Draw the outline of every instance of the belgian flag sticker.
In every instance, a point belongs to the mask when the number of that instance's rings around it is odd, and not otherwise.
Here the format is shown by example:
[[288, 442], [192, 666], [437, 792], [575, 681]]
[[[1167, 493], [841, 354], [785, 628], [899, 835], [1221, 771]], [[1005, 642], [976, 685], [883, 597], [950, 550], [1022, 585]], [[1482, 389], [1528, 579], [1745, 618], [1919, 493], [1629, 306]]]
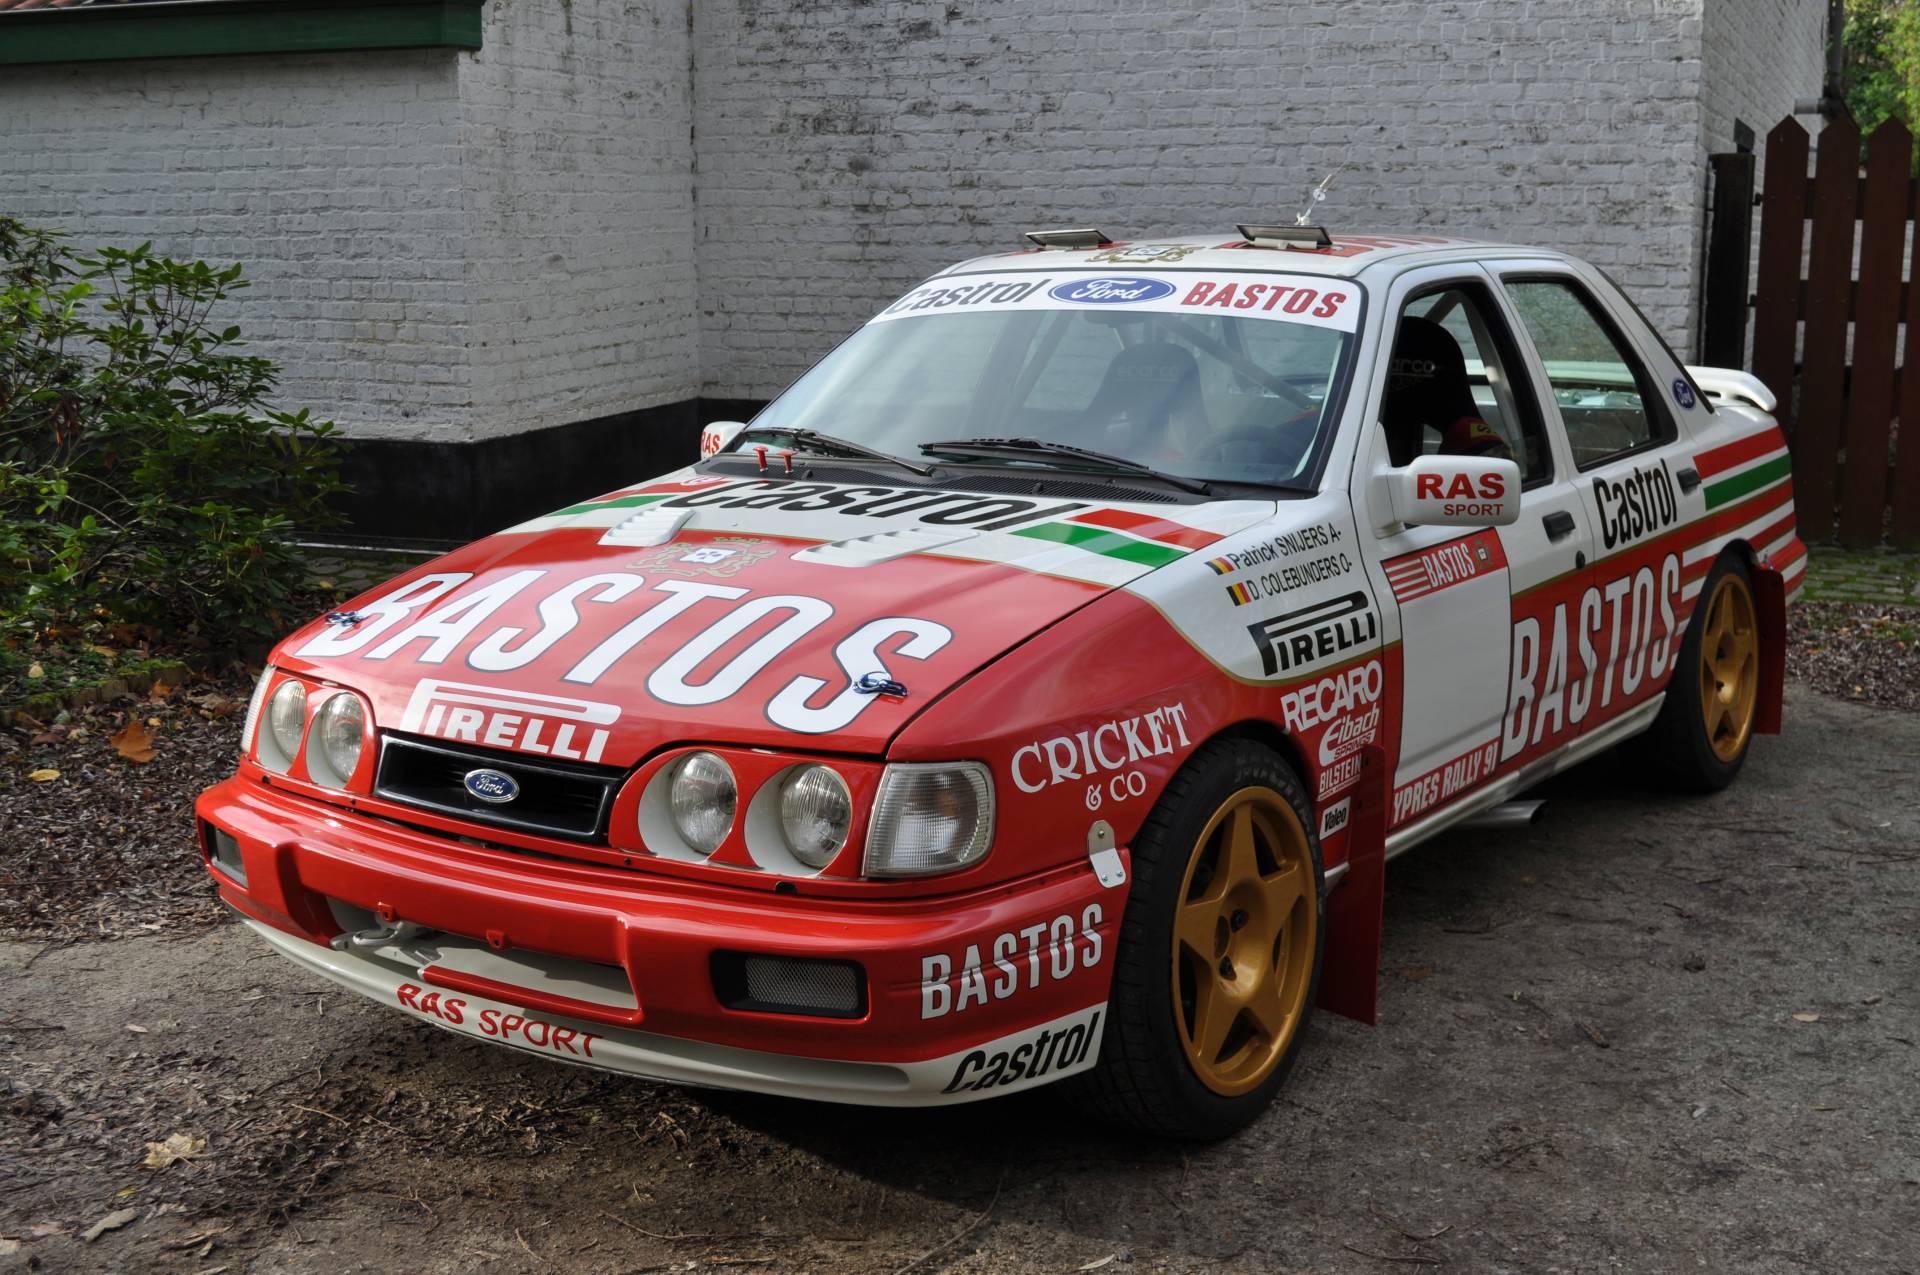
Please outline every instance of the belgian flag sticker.
[[1206, 561], [1206, 565], [1217, 575], [1226, 575], [1235, 570], [1234, 564], [1225, 556]]
[[1253, 600], [1253, 594], [1248, 584], [1244, 583], [1238, 583], [1227, 587], [1226, 592], [1234, 606], [1243, 605]]

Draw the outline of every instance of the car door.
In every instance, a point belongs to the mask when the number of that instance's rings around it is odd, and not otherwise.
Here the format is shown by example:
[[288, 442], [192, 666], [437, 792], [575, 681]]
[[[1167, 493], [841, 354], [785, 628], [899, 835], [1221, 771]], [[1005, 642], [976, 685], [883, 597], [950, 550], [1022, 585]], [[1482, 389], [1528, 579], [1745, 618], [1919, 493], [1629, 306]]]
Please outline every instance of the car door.
[[1523, 760], [1598, 727], [1646, 701], [1665, 685], [1681, 631], [1682, 528], [1697, 515], [1698, 484], [1662, 379], [1655, 376], [1629, 330], [1636, 320], [1610, 306], [1606, 293], [1568, 266], [1518, 263], [1496, 270], [1543, 387], [1552, 426], [1564, 435], [1581, 509], [1593, 529], [1593, 567], [1582, 589], [1549, 591], [1526, 609], [1549, 660], [1557, 659], [1563, 632], [1574, 679], [1562, 712], [1539, 691], [1530, 703], [1518, 676], [1512, 714], [1532, 716]]
[[[1525, 748], [1531, 717], [1523, 727], [1508, 722], [1514, 677], [1564, 678], [1565, 670], [1543, 668], [1540, 646], [1517, 643], [1514, 616], [1542, 588], [1572, 586], [1588, 568], [1589, 524], [1561, 445], [1546, 425], [1536, 380], [1526, 368], [1512, 329], [1513, 317], [1498, 297], [1491, 276], [1476, 265], [1457, 265], [1412, 272], [1395, 282], [1384, 309], [1386, 361], [1375, 372], [1381, 394], [1372, 407], [1370, 436], [1360, 450], [1363, 534], [1373, 536], [1375, 588], [1389, 599], [1389, 669], [1398, 688], [1400, 729], [1389, 812], [1389, 829], [1406, 828], [1486, 784]], [[1514, 526], [1481, 529], [1406, 525], [1395, 520], [1384, 480], [1408, 455], [1401, 395], [1427, 393], [1419, 383], [1433, 357], [1457, 346], [1467, 373], [1471, 403], [1463, 406], [1443, 382], [1432, 389], [1437, 408], [1422, 427], [1421, 452], [1485, 446], [1483, 454], [1508, 455], [1522, 468], [1521, 518]], [[1462, 412], [1476, 418], [1458, 429]]]

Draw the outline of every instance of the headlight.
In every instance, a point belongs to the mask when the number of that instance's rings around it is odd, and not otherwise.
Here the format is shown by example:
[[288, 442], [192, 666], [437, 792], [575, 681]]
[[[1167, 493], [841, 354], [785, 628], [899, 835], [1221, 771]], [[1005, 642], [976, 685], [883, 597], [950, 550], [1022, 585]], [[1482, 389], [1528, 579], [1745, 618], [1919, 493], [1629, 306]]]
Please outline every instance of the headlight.
[[263, 765], [274, 771], [286, 771], [298, 751], [305, 725], [306, 695], [304, 685], [295, 679], [287, 679], [274, 691], [267, 704], [266, 717], [266, 730], [259, 740], [256, 750]]
[[243, 728], [241, 751], [243, 757], [247, 756], [254, 748], [255, 730], [259, 722], [261, 709], [268, 685], [272, 677], [273, 669], [269, 666], [263, 669], [250, 698]]
[[979, 762], [888, 765], [882, 777], [866, 842], [865, 875], [872, 877], [920, 876], [955, 870], [981, 860], [991, 843], [994, 823], [994, 797], [990, 772]]
[[825, 868], [846, 844], [852, 821], [852, 801], [847, 785], [835, 771], [821, 764], [791, 770], [781, 785], [779, 813], [782, 831], [788, 848], [806, 867]]
[[688, 846], [703, 856], [712, 854], [725, 838], [733, 823], [738, 799], [736, 784], [731, 770], [721, 758], [709, 752], [697, 752], [676, 763], [670, 783], [669, 806], [674, 827]]
[[351, 692], [342, 691], [331, 694], [315, 715], [307, 756], [308, 771], [315, 781], [327, 787], [344, 788], [357, 769], [363, 745], [365, 714], [360, 698]]

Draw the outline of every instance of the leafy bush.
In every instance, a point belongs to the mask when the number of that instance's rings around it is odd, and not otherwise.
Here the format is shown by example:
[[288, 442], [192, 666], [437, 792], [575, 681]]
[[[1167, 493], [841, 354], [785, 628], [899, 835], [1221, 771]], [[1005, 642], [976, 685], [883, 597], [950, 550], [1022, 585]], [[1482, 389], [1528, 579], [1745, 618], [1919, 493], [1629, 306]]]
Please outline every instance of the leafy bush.
[[286, 627], [288, 605], [306, 577], [291, 531], [331, 525], [326, 499], [340, 489], [332, 424], [267, 406], [279, 373], [269, 360], [240, 353], [240, 329], [213, 322], [219, 304], [246, 285], [239, 265], [221, 268], [154, 255], [150, 245], [77, 255], [60, 236], [0, 215], [0, 641], [15, 651], [104, 628], [133, 629], [164, 641], [222, 651], [253, 643]]

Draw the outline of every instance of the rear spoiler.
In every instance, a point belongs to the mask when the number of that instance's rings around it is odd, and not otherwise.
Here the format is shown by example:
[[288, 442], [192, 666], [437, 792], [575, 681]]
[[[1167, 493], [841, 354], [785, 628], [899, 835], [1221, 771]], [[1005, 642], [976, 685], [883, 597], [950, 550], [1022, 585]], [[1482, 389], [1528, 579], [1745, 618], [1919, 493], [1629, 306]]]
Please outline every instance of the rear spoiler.
[[1715, 399], [1731, 399], [1749, 404], [1771, 415], [1777, 405], [1776, 396], [1757, 378], [1743, 371], [1725, 368], [1688, 366], [1685, 370], [1704, 393]]

